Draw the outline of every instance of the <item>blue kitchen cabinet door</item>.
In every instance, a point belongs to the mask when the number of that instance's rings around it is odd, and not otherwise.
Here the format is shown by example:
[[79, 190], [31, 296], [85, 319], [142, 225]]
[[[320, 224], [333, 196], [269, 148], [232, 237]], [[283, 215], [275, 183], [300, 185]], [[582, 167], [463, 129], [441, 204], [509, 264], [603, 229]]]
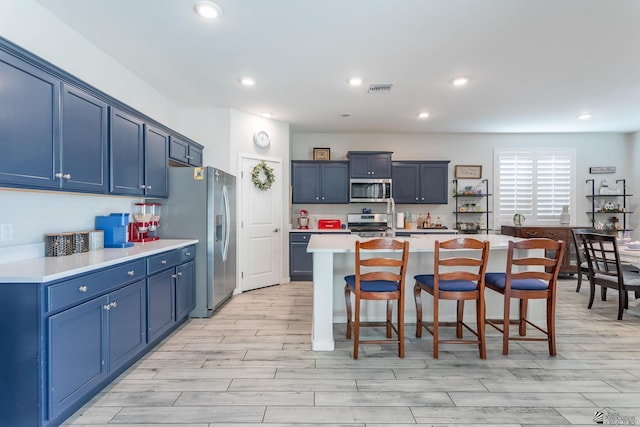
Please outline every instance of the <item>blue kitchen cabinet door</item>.
[[291, 178], [292, 186], [292, 203], [303, 204], [307, 203], [311, 204], [326, 203], [343, 204], [349, 202], [349, 163], [344, 161], [339, 162], [321, 161], [293, 161], [292, 166]]
[[109, 294], [108, 327], [108, 354], [109, 372], [117, 369], [135, 357], [146, 345], [146, 289], [145, 280], [141, 280]]
[[350, 171], [350, 178], [365, 178], [378, 179], [391, 178], [392, 174], [392, 169], [391, 152], [375, 153], [377, 152], [349, 152], [348, 154]]
[[63, 84], [62, 91], [61, 159], [60, 167], [57, 171], [62, 189], [95, 193], [106, 193], [108, 189], [107, 153], [108, 145], [107, 133], [108, 127], [108, 104], [79, 89]]
[[316, 162], [292, 162], [291, 180], [292, 184], [292, 203], [298, 204], [313, 203], [319, 203], [320, 195], [320, 165]]
[[169, 158], [182, 164], [197, 167], [202, 166], [202, 149], [176, 136], [170, 135]]
[[188, 315], [191, 310], [195, 307], [195, 261], [191, 261], [176, 267], [175, 291], [176, 297], [175, 306], [176, 304], [176, 321], [180, 320]]
[[168, 166], [169, 144], [169, 134], [155, 127], [145, 125], [144, 152], [144, 195], [155, 197], [168, 197], [169, 193], [168, 186]]
[[306, 280], [312, 280], [313, 276], [313, 254], [306, 252], [311, 234], [309, 233], [295, 233], [290, 233], [289, 251], [290, 273], [290, 279], [295, 281]]
[[420, 165], [421, 179], [421, 198], [420, 203], [429, 204], [448, 204], [448, 161], [439, 162], [425, 163]]
[[104, 350], [106, 346], [106, 338], [104, 317], [107, 313], [108, 297], [103, 296], [52, 316], [48, 318], [48, 346], [49, 354], [48, 358], [49, 374], [49, 419], [53, 418], [82, 398], [90, 390], [104, 379], [107, 374], [107, 366], [104, 360]]
[[147, 311], [148, 342], [151, 343], [159, 337], [175, 323], [175, 288], [173, 276], [175, 269], [171, 268], [148, 277], [147, 280]]
[[320, 192], [320, 202], [324, 203], [345, 204], [349, 202], [349, 167], [347, 162], [329, 162], [320, 164], [321, 187]]
[[61, 183], [55, 176], [59, 160], [60, 147], [59, 126], [60, 80], [31, 65], [0, 50], [0, 81], [2, 85], [0, 92], [0, 140], [2, 148], [2, 156], [0, 156], [0, 182], [11, 186], [48, 189], [57, 189]]
[[420, 165], [416, 163], [394, 162], [392, 166], [392, 194], [396, 203], [411, 204], [420, 203]]
[[144, 120], [112, 107], [110, 117], [110, 193], [123, 195], [144, 196]]

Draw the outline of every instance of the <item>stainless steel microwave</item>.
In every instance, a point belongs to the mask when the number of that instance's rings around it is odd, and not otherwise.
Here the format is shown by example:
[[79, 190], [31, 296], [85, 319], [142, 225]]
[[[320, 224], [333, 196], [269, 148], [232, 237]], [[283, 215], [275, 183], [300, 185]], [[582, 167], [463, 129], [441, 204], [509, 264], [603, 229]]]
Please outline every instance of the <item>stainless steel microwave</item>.
[[392, 179], [350, 179], [350, 202], [385, 202], [392, 197]]

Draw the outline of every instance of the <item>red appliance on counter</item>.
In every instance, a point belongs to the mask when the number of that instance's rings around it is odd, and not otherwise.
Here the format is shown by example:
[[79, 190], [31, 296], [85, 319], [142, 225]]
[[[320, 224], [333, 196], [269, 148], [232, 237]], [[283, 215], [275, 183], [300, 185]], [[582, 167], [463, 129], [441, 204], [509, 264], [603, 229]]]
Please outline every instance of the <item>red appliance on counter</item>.
[[159, 225], [160, 213], [160, 208], [162, 206], [158, 203], [134, 203], [133, 221], [129, 221], [129, 242], [144, 242], [158, 240], [157, 229]]
[[341, 227], [341, 221], [337, 219], [319, 219], [318, 222], [318, 229], [340, 229]]

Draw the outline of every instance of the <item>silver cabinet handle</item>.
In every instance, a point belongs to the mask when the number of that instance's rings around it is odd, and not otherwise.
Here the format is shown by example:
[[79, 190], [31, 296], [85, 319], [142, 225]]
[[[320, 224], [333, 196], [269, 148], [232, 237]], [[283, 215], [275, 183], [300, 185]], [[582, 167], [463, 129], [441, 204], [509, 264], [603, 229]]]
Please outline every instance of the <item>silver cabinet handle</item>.
[[54, 177], [57, 178], [63, 178], [63, 174], [60, 172], [56, 173], [55, 173]]
[[134, 270], [129, 270], [127, 273], [127, 275], [132, 276], [134, 275]]
[[111, 308], [115, 308], [117, 307], [117, 303], [118, 302], [114, 301], [110, 303]]
[[86, 285], [83, 285], [78, 288], [79, 291], [84, 293], [87, 292], [88, 288]]
[[185, 252], [187, 253], [184, 255], [189, 256], [192, 254], [190, 252]]
[[167, 260], [161, 260], [162, 265], [163, 264], [167, 264]]
[[103, 308], [104, 310], [108, 311], [112, 308], [111, 307], [108, 303], [107, 305], [104, 305]]
[[146, 185], [145, 188], [151, 190], [152, 188], [152, 186], [148, 185]]
[[71, 178], [71, 174], [64, 174], [63, 177], [65, 179], [70, 180]]
[[182, 276], [184, 274], [182, 272], [178, 272], [177, 274], [178, 276]]
[[173, 274], [171, 277], [175, 279], [177, 279], [178, 275], [177, 277], [177, 274]]

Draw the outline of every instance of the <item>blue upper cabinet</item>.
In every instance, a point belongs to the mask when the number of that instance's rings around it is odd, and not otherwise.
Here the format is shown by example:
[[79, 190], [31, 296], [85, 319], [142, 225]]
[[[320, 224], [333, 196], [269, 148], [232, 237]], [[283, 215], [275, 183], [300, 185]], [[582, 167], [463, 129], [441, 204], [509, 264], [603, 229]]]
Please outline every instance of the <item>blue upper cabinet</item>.
[[60, 147], [59, 128], [60, 80], [23, 61], [0, 50], [0, 144], [2, 151], [0, 158], [0, 183], [10, 186], [51, 189], [59, 187], [60, 182], [55, 176], [58, 170]]
[[168, 164], [169, 134], [156, 127], [145, 125], [145, 145], [144, 168], [144, 192], [145, 196], [161, 197], [168, 197], [169, 193], [168, 186]]
[[350, 151], [348, 153], [350, 173], [351, 178], [364, 178], [379, 179], [391, 178], [392, 174], [392, 162], [391, 160], [392, 152], [360, 152]]
[[449, 161], [398, 161], [393, 163], [393, 196], [396, 203], [413, 204], [448, 204], [448, 167]]
[[110, 192], [114, 194], [141, 196], [145, 195], [144, 180], [144, 120], [112, 107], [111, 109], [110, 132]]
[[179, 163], [177, 165], [202, 166], [202, 148], [186, 141], [183, 139], [174, 135], [170, 135], [170, 140], [169, 155], [170, 161]]
[[292, 203], [300, 204], [311, 203], [322, 203], [345, 204], [349, 202], [348, 185], [349, 180], [348, 171], [348, 163], [343, 161], [292, 161], [291, 165]]
[[94, 193], [106, 193], [108, 186], [107, 159], [107, 148], [108, 108], [107, 103], [85, 92], [63, 84], [62, 89], [62, 115], [61, 138], [62, 144], [60, 168], [56, 173], [63, 189], [70, 190], [84, 191]]
[[112, 107], [111, 111], [110, 154], [110, 192], [114, 194], [164, 197], [168, 197], [168, 164], [169, 134], [160, 128], [146, 124], [143, 119], [131, 114]]
[[137, 196], [168, 197], [168, 169], [171, 143], [171, 156], [180, 156], [180, 149], [185, 150], [177, 161], [181, 165], [202, 166], [203, 147], [139, 113], [105, 94], [0, 37], [0, 145], [2, 152], [0, 159], [0, 187], [9, 187]]

